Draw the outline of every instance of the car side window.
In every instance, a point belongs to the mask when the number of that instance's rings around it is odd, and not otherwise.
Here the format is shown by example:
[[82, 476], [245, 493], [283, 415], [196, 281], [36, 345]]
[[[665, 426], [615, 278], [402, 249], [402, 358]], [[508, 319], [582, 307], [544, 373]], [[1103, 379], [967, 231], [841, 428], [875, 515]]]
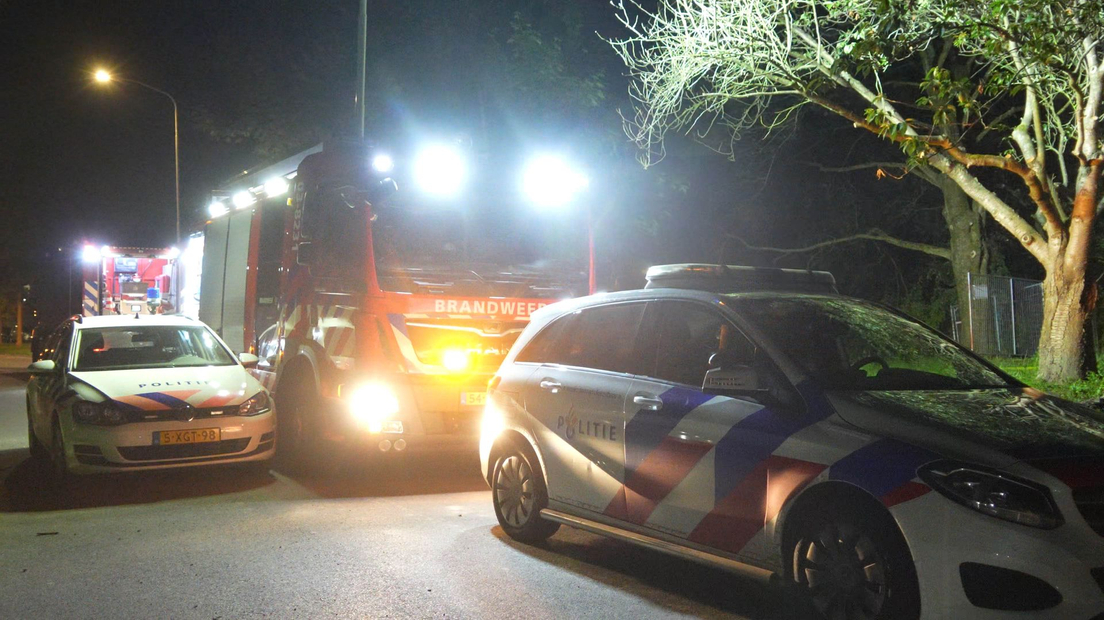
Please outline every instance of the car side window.
[[543, 363], [562, 364], [566, 363], [566, 353], [571, 330], [580, 313], [576, 312], [558, 318], [539, 332], [525, 347], [518, 355], [516, 362]]
[[625, 373], [636, 373], [638, 365], [635, 358], [636, 334], [643, 317], [646, 302], [634, 302], [587, 308], [580, 312], [577, 325], [568, 338], [568, 344], [563, 363], [574, 366]]
[[655, 328], [646, 338], [653, 338], [655, 355], [654, 368], [648, 374], [660, 380], [700, 387], [703, 383], [706, 371], [710, 368], [709, 359], [715, 354], [724, 352], [727, 358], [737, 363], [753, 365], [755, 347], [735, 326], [714, 309], [696, 303], [675, 301], [662, 301], [655, 304], [656, 312]]

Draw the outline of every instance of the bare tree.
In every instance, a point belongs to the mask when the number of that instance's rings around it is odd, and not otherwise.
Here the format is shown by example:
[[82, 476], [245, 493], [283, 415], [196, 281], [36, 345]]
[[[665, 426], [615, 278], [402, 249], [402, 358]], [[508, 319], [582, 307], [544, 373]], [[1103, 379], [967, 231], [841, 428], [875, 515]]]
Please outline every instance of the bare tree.
[[[663, 156], [663, 139], [667, 131], [727, 127], [735, 138], [752, 125], [778, 126], [799, 106], [812, 103], [832, 112], [859, 128], [901, 145], [912, 166], [926, 167], [945, 175], [1034, 257], [1045, 269], [1043, 325], [1039, 351], [1039, 376], [1058, 382], [1082, 376], [1085, 370], [1085, 325], [1096, 300], [1096, 287], [1086, 274], [1094, 220], [1100, 207], [1101, 142], [1098, 134], [1104, 79], [1099, 57], [1104, 25], [1104, 5], [1094, 0], [1027, 0], [979, 3], [968, 0], [918, 0], [906, 3], [858, 0], [662, 0], [656, 12], [614, 1], [629, 35], [611, 43], [629, 68], [637, 111], [626, 127], [650, 164]], [[1014, 174], [1030, 198], [1034, 215], [1019, 213], [1015, 194], [1000, 190], [992, 174]], [[951, 53], [967, 61], [968, 71], [952, 72], [943, 63]], [[900, 73], [914, 78], [915, 87], [892, 88]]]

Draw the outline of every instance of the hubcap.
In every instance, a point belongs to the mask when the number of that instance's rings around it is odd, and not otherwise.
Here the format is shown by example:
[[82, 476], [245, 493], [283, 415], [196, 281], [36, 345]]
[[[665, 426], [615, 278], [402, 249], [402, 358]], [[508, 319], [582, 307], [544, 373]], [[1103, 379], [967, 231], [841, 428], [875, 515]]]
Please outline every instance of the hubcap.
[[534, 494], [534, 483], [531, 470], [527, 462], [519, 456], [513, 455], [505, 459], [497, 471], [494, 487], [494, 491], [502, 517], [511, 526], [520, 527], [527, 523], [533, 512], [535, 499]]
[[857, 529], [848, 525], [825, 524], [814, 538], [802, 540], [795, 550], [795, 580], [807, 587], [816, 609], [830, 620], [873, 619], [882, 611], [887, 595], [884, 557], [871, 538]]

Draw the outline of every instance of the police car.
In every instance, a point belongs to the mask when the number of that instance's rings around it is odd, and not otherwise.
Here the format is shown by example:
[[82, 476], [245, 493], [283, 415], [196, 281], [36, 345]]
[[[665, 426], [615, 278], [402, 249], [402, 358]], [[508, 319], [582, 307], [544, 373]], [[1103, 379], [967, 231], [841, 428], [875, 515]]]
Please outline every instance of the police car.
[[778, 575], [807, 595], [809, 607], [826, 618], [1098, 618], [1104, 615], [1104, 414], [1030, 389], [933, 330], [890, 309], [834, 294], [830, 275], [683, 264], [651, 269], [649, 288], [560, 302], [536, 313], [490, 384], [481, 440], [481, 460], [499, 523], [508, 535], [523, 542], [543, 540], [565, 524], [701, 562], [759, 576]]
[[236, 358], [221, 340], [203, 323], [174, 315], [127, 316], [74, 317], [62, 323], [43, 343], [44, 357], [31, 364], [27, 395], [28, 432], [31, 455], [51, 462], [60, 479], [71, 473], [113, 472], [219, 463], [261, 461], [271, 458], [275, 442], [275, 420], [270, 395], [244, 368], [258, 360], [248, 353]]

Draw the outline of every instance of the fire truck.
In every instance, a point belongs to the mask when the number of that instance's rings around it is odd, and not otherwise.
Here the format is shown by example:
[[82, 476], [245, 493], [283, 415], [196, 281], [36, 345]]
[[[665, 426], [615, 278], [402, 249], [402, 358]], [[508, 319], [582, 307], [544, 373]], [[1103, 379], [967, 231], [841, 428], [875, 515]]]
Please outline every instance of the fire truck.
[[81, 313], [84, 317], [107, 314], [152, 314], [174, 312], [176, 293], [173, 287], [173, 271], [179, 252], [176, 248], [141, 248], [85, 245], [81, 253], [82, 272]]
[[[235, 350], [254, 352], [260, 359], [254, 373], [275, 392], [280, 430], [279, 456], [298, 462], [309, 461], [335, 443], [363, 450], [390, 452], [447, 446], [476, 448], [487, 383], [534, 311], [552, 302], [585, 292], [586, 269], [534, 258], [532, 238], [543, 226], [539, 219], [507, 216], [516, 193], [501, 179], [504, 163], [483, 162], [484, 175], [463, 147], [452, 143], [428, 145], [419, 152], [392, 152], [358, 143], [341, 143], [312, 149], [274, 165], [238, 176], [213, 193], [203, 239], [199, 316]], [[490, 250], [510, 248], [508, 260]], [[528, 228], [511, 224], [533, 219]]]

